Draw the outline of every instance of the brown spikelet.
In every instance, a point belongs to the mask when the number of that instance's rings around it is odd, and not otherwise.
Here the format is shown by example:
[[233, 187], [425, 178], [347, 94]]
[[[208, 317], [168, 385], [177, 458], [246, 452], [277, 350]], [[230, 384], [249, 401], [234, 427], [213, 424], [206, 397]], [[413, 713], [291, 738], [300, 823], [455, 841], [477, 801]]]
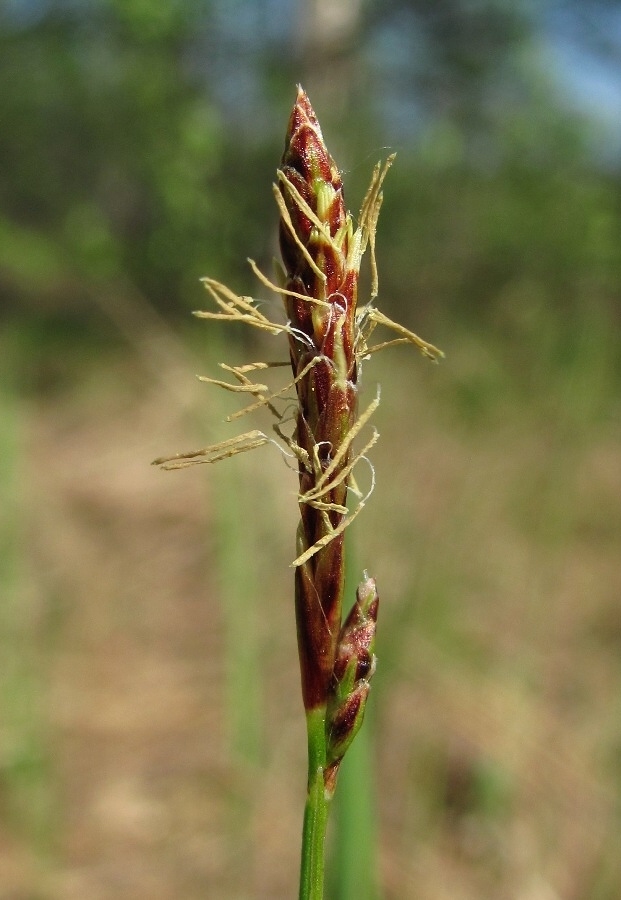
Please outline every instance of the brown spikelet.
[[[295, 377], [306, 371], [296, 384], [298, 404], [295, 438], [307, 461], [299, 464], [300, 496], [310, 496], [335, 457], [340, 456], [339, 464], [332, 473], [332, 487], [321, 494], [321, 503], [300, 501], [301, 521], [298, 538], [299, 555], [326, 540], [319, 550], [296, 568], [296, 603], [304, 701], [307, 709], [325, 704], [334, 664], [341, 619], [341, 603], [344, 579], [343, 532], [336, 533], [346, 517], [348, 477], [340, 477], [351, 461], [352, 448], [348, 438], [356, 422], [358, 399], [355, 335], [359, 260], [351, 259], [350, 250], [354, 237], [353, 222], [344, 204], [341, 176], [324, 143], [317, 117], [301, 87], [289, 123], [278, 186], [281, 197], [280, 245], [286, 276], [285, 288], [298, 296], [286, 296], [285, 303], [291, 329], [289, 340], [291, 363]], [[321, 305], [304, 302], [307, 296], [319, 301]]]

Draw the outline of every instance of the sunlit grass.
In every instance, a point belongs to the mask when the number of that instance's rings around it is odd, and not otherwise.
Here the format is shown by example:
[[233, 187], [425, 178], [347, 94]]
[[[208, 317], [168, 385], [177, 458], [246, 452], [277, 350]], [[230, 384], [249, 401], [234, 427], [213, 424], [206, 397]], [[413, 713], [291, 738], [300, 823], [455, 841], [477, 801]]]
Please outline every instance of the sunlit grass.
[[31, 511], [27, 474], [27, 461], [24, 450], [27, 419], [21, 400], [20, 382], [24, 369], [22, 336], [18, 329], [7, 327], [0, 340], [0, 495], [2, 506], [0, 517], [0, 711], [0, 795], [2, 799], [2, 813], [8, 829], [16, 841], [24, 840], [45, 857], [51, 849], [54, 782], [47, 738], [45, 707], [46, 636], [44, 632], [45, 613], [29, 584], [28, 521]]

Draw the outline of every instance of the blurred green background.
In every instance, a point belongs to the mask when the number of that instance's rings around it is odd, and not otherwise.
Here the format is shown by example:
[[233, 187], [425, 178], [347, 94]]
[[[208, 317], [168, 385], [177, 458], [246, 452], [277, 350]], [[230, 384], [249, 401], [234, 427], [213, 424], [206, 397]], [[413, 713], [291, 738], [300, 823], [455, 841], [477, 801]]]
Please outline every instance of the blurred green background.
[[[305, 771], [305, 737], [297, 674], [290, 572], [296, 523], [295, 476], [269, 447], [206, 469], [164, 474], [148, 466], [150, 459], [237, 434], [221, 420], [238, 405], [193, 377], [217, 372], [216, 363], [286, 358], [282, 341], [219, 328], [189, 316], [208, 302], [197, 279], [206, 274], [279, 307], [253, 279], [245, 261], [251, 255], [268, 273], [278, 245], [271, 188], [297, 81], [309, 91], [329, 148], [345, 172], [348, 204], [357, 211], [375, 161], [396, 149], [378, 232], [381, 309], [445, 350], [447, 360], [434, 367], [401, 347], [371, 359], [363, 371], [368, 399], [382, 383], [375, 494], [355, 526], [356, 564], [376, 576], [380, 588], [379, 663], [369, 713], [380, 897], [429, 900], [616, 900], [621, 893], [621, 10], [613, 0], [307, 0], [6, 0], [0, 10], [0, 884], [1, 900], [290, 897], [295, 895]], [[270, 426], [259, 414], [247, 427]]]

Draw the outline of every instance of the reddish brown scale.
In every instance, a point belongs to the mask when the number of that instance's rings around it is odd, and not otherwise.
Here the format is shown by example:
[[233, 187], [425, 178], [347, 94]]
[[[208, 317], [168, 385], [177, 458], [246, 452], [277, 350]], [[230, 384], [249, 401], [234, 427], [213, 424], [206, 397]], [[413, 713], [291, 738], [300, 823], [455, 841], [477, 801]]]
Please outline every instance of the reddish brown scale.
[[318, 411], [325, 409], [329, 395], [331, 386], [334, 380], [334, 370], [330, 360], [330, 356], [324, 351], [322, 357], [318, 359], [316, 363], [309, 373], [308, 384], [310, 388], [310, 394], [309, 399]]
[[359, 714], [361, 707], [365, 702], [369, 692], [369, 684], [363, 681], [357, 686], [334, 716], [332, 722], [332, 726], [330, 732], [330, 744], [337, 747], [351, 734], [355, 722]]
[[[296, 327], [300, 330], [312, 340], [313, 332], [313, 324], [310, 306], [306, 301], [295, 298], [289, 298], [287, 304], [287, 311], [291, 322], [296, 322]], [[307, 345], [300, 340], [295, 345], [291, 341], [290, 348], [295, 360], [297, 359]], [[303, 284], [296, 280], [290, 283], [290, 288], [298, 293], [304, 293], [305, 289]]]
[[[338, 600], [339, 584], [326, 585], [326, 594], [319, 604], [314, 587], [315, 577], [314, 567], [310, 565], [296, 569], [296, 612], [298, 619], [304, 615], [307, 627], [298, 628], [298, 645], [302, 677], [302, 690], [306, 710], [326, 702], [327, 689], [331, 679], [337, 641], [326, 634], [325, 620], [334, 617], [334, 605]], [[332, 556], [336, 567], [342, 559], [339, 552]]]
[[303, 176], [327, 182], [332, 182], [333, 171], [325, 154], [322, 144], [315, 131], [307, 126], [302, 126], [297, 133], [292, 143], [292, 154], [299, 148], [299, 163], [296, 167]]
[[358, 681], [366, 677], [372, 669], [373, 663], [372, 649], [374, 642], [376, 625], [379, 603], [374, 581], [369, 580], [358, 588], [356, 601], [342, 627], [339, 638], [337, 656], [334, 667], [334, 689], [338, 690], [338, 683], [344, 678], [349, 665], [353, 659], [358, 660], [354, 680]]
[[[355, 308], [357, 299], [358, 272], [351, 270], [347, 270], [339, 289], [343, 296], [348, 300], [351, 305]], [[350, 308], [348, 304], [348, 310]]]
[[314, 113], [304, 116], [301, 109], [290, 119], [288, 137], [283, 158], [283, 164], [296, 168], [306, 180], [319, 179], [340, 188], [342, 183], [338, 170], [324, 144], [319, 123]]

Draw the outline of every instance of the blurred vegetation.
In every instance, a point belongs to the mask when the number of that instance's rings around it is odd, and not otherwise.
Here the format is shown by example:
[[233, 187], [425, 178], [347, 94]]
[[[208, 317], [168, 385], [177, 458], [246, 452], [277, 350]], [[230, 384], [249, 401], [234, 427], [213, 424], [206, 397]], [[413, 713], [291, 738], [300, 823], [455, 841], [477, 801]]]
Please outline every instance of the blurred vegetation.
[[[244, 262], [250, 255], [268, 272], [276, 249], [276, 214], [270, 192], [297, 80], [303, 82], [320, 117], [328, 146], [345, 171], [349, 205], [357, 210], [375, 160], [396, 149], [378, 232], [381, 308], [445, 350], [448, 360], [433, 370], [398, 354], [369, 365], [384, 383], [377, 462], [380, 487], [368, 512], [379, 583], [391, 585], [382, 613], [376, 707], [370, 717], [391, 739], [378, 749], [386, 780], [377, 794], [385, 897], [614, 899], [621, 893], [618, 849], [621, 817], [619, 702], [619, 461], [621, 362], [621, 176], [618, 123], [588, 77], [592, 68], [620, 90], [619, 11], [613, 0], [482, 0], [306, 0], [169, 0], [7, 0], [0, 9], [0, 359], [2, 564], [0, 794], [0, 896], [187, 896], [242, 897], [252, 868], [256, 896], [288, 896], [297, 861], [298, 797], [273, 804], [256, 786], [256, 766], [268, 765], [274, 794], [299, 787], [288, 721], [299, 710], [284, 678], [293, 641], [289, 605], [274, 601], [284, 637], [257, 621], [244, 630], [236, 616], [254, 579], [270, 597], [286, 597], [294, 502], [263, 460], [242, 463], [208, 494], [222, 506], [203, 521], [188, 480], [158, 488], [141, 480], [144, 461], [215, 433], [204, 412], [223, 414], [223, 405], [191, 387], [191, 372], [211, 369], [226, 340], [234, 357], [247, 336], [193, 324], [187, 313], [205, 302], [198, 278], [208, 274], [247, 294], [261, 292]], [[133, 793], [119, 815], [114, 794], [100, 803], [128, 827], [124, 840], [147, 843], [158, 873], [163, 837], [144, 838], [141, 822], [167, 821], [171, 892], [139, 872], [125, 894], [98, 873], [101, 894], [75, 872], [90, 861], [75, 824], [89, 791], [90, 753], [103, 772], [126, 770], [105, 743], [117, 720], [108, 709], [70, 699], [73, 683], [91, 692], [138, 667], [143, 648], [171, 647], [204, 691], [195, 718], [201, 750], [223, 673], [204, 648], [214, 634], [214, 646], [227, 645], [231, 715], [221, 727], [240, 758], [207, 772], [177, 720], [175, 692], [145, 780], [158, 786], [142, 807]], [[31, 862], [20, 841], [49, 849], [51, 833], [74, 866], [72, 887], [18, 879]], [[208, 830], [214, 819], [236, 829], [239, 797], [249, 798], [252, 822], [233, 850]], [[239, 584], [235, 605], [214, 614], [200, 591], [218, 592], [218, 578]], [[249, 509], [269, 510], [248, 539], [242, 566], [233, 539]], [[253, 837], [263, 839], [276, 819], [270, 868], [251, 861]], [[129, 726], [115, 742], [138, 760], [143, 749]], [[180, 794], [166, 795], [170, 759], [180, 759]], [[242, 726], [253, 697], [270, 723]], [[292, 842], [285, 875], [279, 869], [279, 840]], [[90, 822], [94, 859], [107, 836]], [[263, 344], [244, 348], [250, 359], [278, 352]], [[263, 659], [265, 685], [253, 681], [257, 659]], [[214, 809], [224, 796], [230, 809], [219, 821]], [[46, 720], [48, 674], [55, 712]], [[129, 722], [150, 706], [141, 695]], [[289, 515], [289, 535], [272, 524]], [[591, 830], [570, 830], [581, 817]]]
[[[385, 302], [419, 317], [453, 316], [481, 327], [528, 333], [530, 314], [550, 316], [559, 327], [595, 305], [612, 316], [621, 268], [619, 167], [601, 164], [605, 129], [564, 99], [553, 70], [554, 47], [546, 46], [542, 33], [546, 3], [535, 14], [527, 3], [396, 2], [368, 5], [340, 43], [317, 45], [307, 19], [291, 3], [180, 2], [151, 6], [139, 0], [80, 3], [12, 1], [0, 14], [1, 179], [0, 212], [2, 309], [27, 310], [32, 316], [69, 315], [93, 326], [94, 298], [111, 289], [135, 291], [173, 318], [196, 304], [198, 276], [209, 272], [247, 284], [240, 262], [248, 255], [268, 260], [273, 252], [273, 211], [266, 191], [280, 150], [282, 126], [296, 78], [306, 74], [329, 139], [344, 154], [354, 198], [363, 191], [369, 167], [386, 141], [399, 150], [380, 236]], [[350, 60], [339, 85], [327, 87], [318, 75], [323, 66], [340, 66], [339, 55]]]

